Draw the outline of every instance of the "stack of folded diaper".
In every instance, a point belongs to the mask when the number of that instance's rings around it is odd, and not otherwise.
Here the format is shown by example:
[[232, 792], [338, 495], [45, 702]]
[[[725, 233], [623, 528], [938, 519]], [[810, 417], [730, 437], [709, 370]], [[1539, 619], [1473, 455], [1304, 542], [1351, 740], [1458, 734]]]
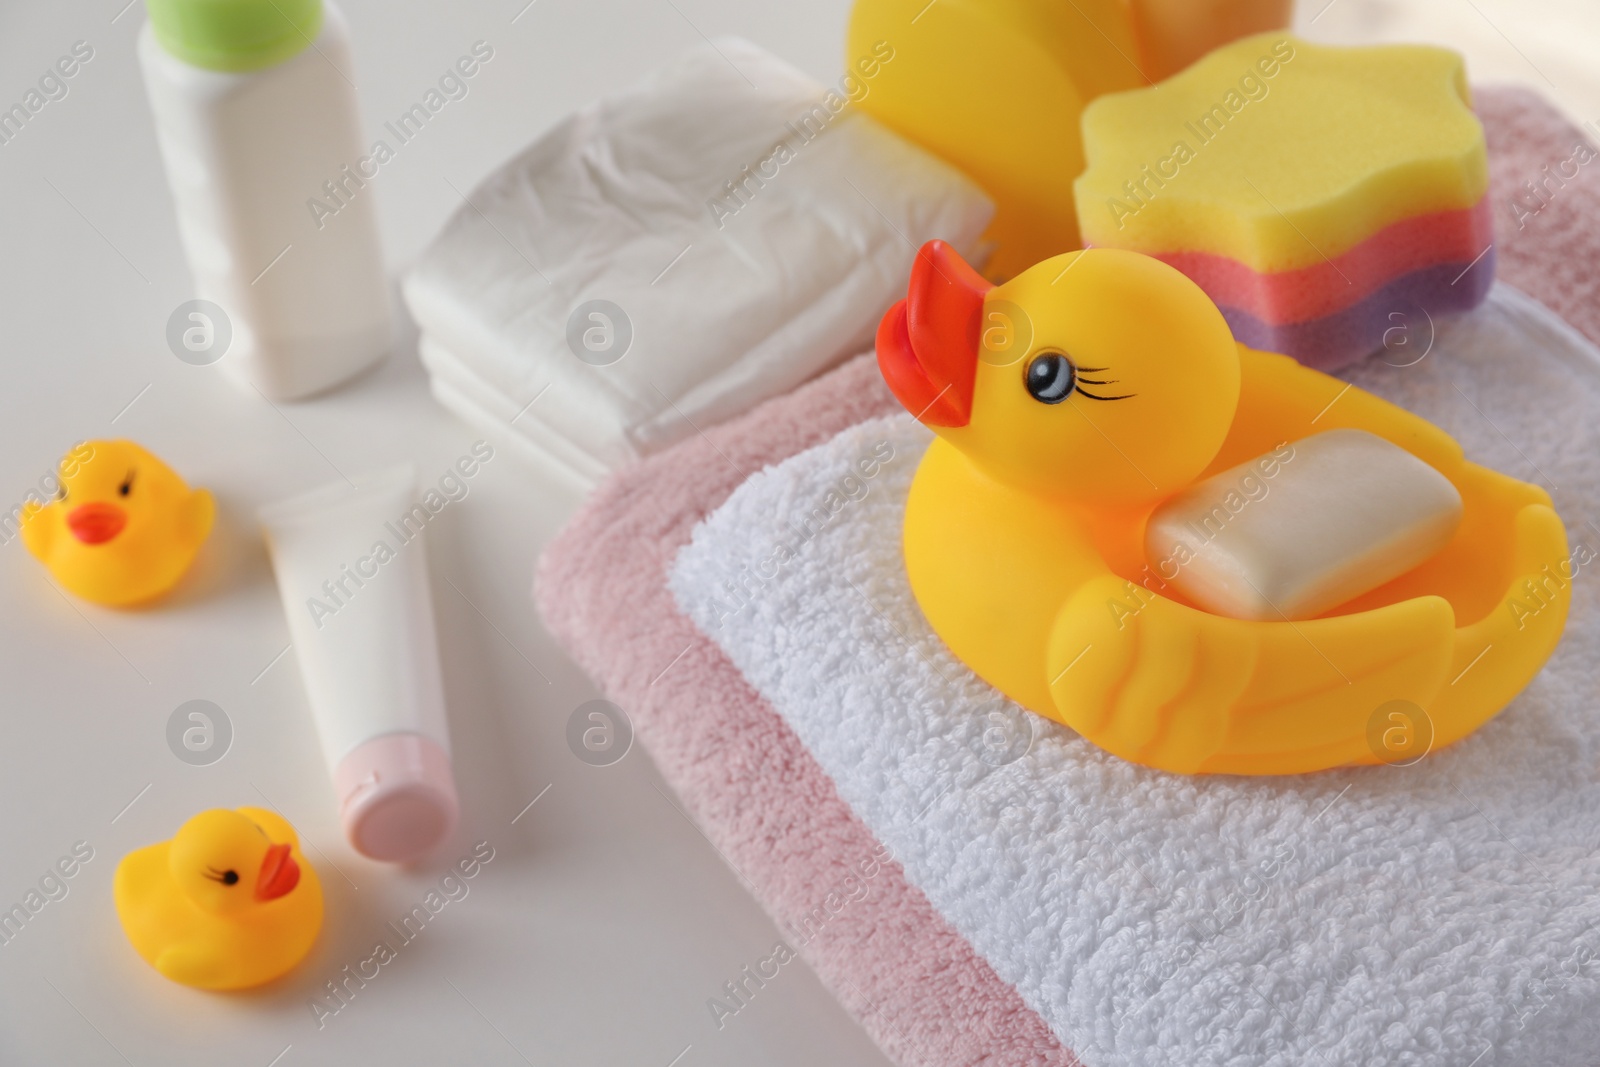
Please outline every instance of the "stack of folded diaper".
[[405, 279], [404, 295], [421, 329], [421, 354], [440, 402], [488, 430], [504, 432], [536, 455], [588, 481], [794, 386], [868, 345], [880, 315], [902, 292], [914, 253], [924, 241], [940, 237], [973, 254], [993, 211], [986, 194], [958, 171], [852, 109], [848, 100], [745, 41], [725, 39], [698, 46], [640, 86], [576, 112], [494, 173], [473, 192]]

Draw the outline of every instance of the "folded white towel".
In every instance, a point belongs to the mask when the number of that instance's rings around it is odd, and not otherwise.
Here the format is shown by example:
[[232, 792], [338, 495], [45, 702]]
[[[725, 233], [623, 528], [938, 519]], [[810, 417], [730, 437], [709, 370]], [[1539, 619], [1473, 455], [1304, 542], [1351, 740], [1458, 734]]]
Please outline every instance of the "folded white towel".
[[[852, 108], [847, 101], [746, 41], [725, 39], [695, 47], [642, 85], [587, 107], [552, 129], [476, 188], [404, 280], [405, 300], [437, 351], [453, 356], [453, 383], [439, 393], [451, 402], [476, 389], [479, 400], [468, 404], [481, 418], [485, 393], [517, 411], [548, 386], [549, 391], [514, 427], [541, 426], [530, 439], [560, 465], [604, 470], [661, 447], [789, 388], [869, 345], [880, 315], [901, 295], [917, 247], [936, 236], [973, 252], [993, 210], [984, 193], [961, 173]], [[631, 342], [618, 362], [593, 366], [621, 348], [581, 361], [569, 344], [569, 322], [581, 306], [600, 299], [622, 310], [609, 322], [579, 314], [577, 333], [593, 328], [594, 348]], [[573, 461], [550, 437], [567, 442], [592, 461]], [[851, 84], [871, 92], [870, 77]]]
[[[697, 529], [670, 576], [677, 601], [794, 729], [860, 817], [901, 861], [911, 881], [1087, 1065], [1591, 1067], [1600, 1044], [1600, 720], [1596, 707], [1600, 585], [1587, 565], [1576, 576], [1568, 632], [1549, 665], [1512, 706], [1473, 736], [1410, 767], [1375, 767], [1285, 778], [1180, 777], [1128, 764], [1002, 699], [951, 656], [924, 621], [907, 586], [899, 548], [904, 495], [929, 434], [907, 417], [870, 422], [750, 479]], [[1600, 547], [1600, 353], [1536, 302], [1502, 285], [1476, 313], [1441, 327], [1429, 355], [1411, 367], [1366, 363], [1345, 377], [1430, 419], [1457, 437], [1471, 458], [1551, 488], [1580, 562]], [[1425, 350], [1430, 325], [1414, 321], [1407, 354]]]

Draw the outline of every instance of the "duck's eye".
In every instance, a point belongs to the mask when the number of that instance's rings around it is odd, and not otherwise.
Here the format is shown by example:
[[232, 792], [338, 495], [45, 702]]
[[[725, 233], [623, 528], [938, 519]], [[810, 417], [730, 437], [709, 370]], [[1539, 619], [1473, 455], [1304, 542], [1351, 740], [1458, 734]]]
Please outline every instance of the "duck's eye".
[[1036, 356], [1027, 366], [1025, 377], [1027, 390], [1034, 399], [1046, 404], [1057, 404], [1067, 399], [1073, 391], [1076, 383], [1076, 370], [1072, 362], [1063, 354], [1056, 352], [1048, 352]]
[[118, 490], [119, 495], [123, 497], [129, 496], [133, 482], [134, 474], [130, 471], [124, 481], [119, 485]]
[[214, 868], [208, 867], [204, 877], [231, 887], [239, 882], [239, 874], [234, 870], [218, 871]]

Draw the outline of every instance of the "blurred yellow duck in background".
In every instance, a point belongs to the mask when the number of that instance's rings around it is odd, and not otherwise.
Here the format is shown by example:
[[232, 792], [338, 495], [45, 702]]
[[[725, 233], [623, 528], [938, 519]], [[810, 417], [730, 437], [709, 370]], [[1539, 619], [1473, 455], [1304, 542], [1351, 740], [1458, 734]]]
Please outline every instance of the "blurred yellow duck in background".
[[114, 900], [125, 933], [141, 957], [169, 979], [190, 986], [213, 990], [243, 989], [266, 983], [290, 970], [306, 956], [319, 933], [323, 917], [323, 895], [318, 877], [299, 849], [297, 836], [290, 824], [272, 811], [245, 806], [236, 810], [211, 809], [192, 817], [171, 840], [136, 850], [123, 858], [114, 875]]
[[1083, 109], [1098, 96], [1157, 83], [1230, 40], [1290, 25], [1291, 0], [912, 0], [854, 0], [847, 32], [845, 71], [862, 79], [861, 109], [896, 132], [940, 156], [977, 182], [996, 203], [996, 214], [986, 237], [996, 245], [987, 269], [993, 277], [1008, 278], [1041, 259], [1081, 246], [1071, 184], [1086, 166], [1079, 122]]
[[168, 592], [190, 567], [214, 524], [214, 502], [205, 489], [191, 490], [173, 470], [147, 450], [128, 440], [98, 440], [79, 445], [61, 464], [60, 489], [55, 499], [42, 505], [30, 503], [23, 513], [21, 535], [28, 549], [69, 592], [98, 604], [121, 607], [141, 604]]

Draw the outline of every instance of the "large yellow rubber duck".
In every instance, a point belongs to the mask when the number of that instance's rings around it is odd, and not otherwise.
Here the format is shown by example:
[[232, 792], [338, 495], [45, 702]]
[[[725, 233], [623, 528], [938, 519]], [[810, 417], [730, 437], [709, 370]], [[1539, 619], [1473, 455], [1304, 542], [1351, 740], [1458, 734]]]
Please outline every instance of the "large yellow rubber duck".
[[48, 568], [64, 588], [87, 600], [109, 606], [128, 607], [152, 600], [171, 589], [191, 566], [214, 521], [214, 502], [206, 490], [191, 490], [172, 469], [144, 448], [128, 440], [98, 440], [79, 445], [61, 465], [61, 491], [47, 504], [30, 503], [23, 512], [21, 535], [29, 551]]
[[323, 919], [323, 895], [318, 877], [299, 849], [297, 836], [290, 824], [272, 811], [245, 806], [236, 810], [211, 809], [192, 817], [171, 840], [142, 848], [125, 856], [116, 870], [113, 888], [117, 911], [125, 933], [142, 958], [171, 980], [202, 989], [229, 990], [253, 987], [275, 979], [301, 962], [316, 940]]
[[[1006, 695], [1129, 761], [1182, 773], [1286, 774], [1393, 759], [1392, 731], [1414, 731], [1435, 749], [1473, 732], [1514, 698], [1546, 662], [1565, 626], [1572, 572], [1564, 529], [1545, 491], [1469, 462], [1446, 433], [1388, 402], [1282, 357], [1236, 346], [1221, 314], [1199, 288], [1172, 268], [1136, 253], [1099, 249], [1051, 257], [995, 289], [939, 241], [919, 252], [908, 293], [879, 326], [877, 352], [883, 376], [904, 406], [938, 434], [918, 468], [906, 504], [903, 551], [911, 588], [929, 623], [957, 656]], [[1159, 503], [1201, 478], [1318, 432], [1340, 428], [1363, 429], [1400, 446], [1447, 477], [1463, 498], [1462, 519], [1450, 541], [1435, 556], [1385, 585], [1308, 621], [1244, 621], [1199, 611], [1150, 580], [1143, 545], [1146, 518]]]

